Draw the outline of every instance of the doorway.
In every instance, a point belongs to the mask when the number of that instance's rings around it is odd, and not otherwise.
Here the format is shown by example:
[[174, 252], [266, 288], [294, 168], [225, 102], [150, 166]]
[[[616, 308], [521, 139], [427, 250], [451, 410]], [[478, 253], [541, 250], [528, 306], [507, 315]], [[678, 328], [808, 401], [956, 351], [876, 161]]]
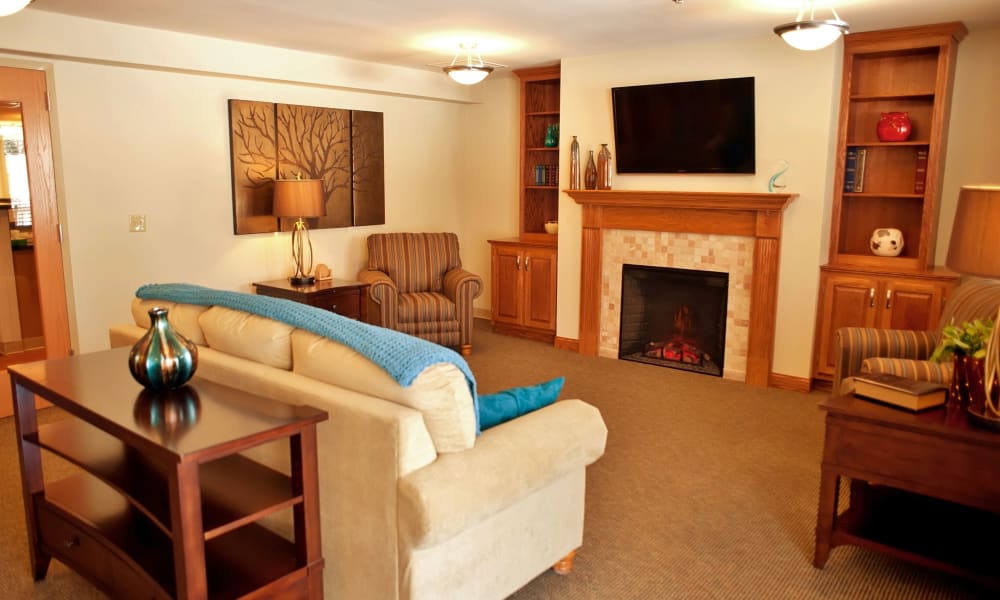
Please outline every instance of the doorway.
[[[53, 162], [46, 78], [44, 70], [0, 66], [0, 121], [4, 122], [4, 162], [3, 182], [0, 186], [0, 224], [0, 372], [0, 417], [12, 414], [12, 405], [6, 369], [9, 365], [70, 355], [70, 336]], [[15, 157], [7, 162], [7, 155]]]

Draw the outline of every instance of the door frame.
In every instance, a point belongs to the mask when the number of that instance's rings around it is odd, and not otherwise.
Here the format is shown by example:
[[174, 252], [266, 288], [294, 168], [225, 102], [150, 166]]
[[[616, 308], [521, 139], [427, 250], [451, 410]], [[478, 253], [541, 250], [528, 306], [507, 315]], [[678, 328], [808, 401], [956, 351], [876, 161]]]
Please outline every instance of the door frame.
[[[54, 162], [49, 100], [50, 65], [0, 58], [0, 99], [20, 101], [21, 105], [25, 152], [29, 179], [36, 268], [38, 275], [39, 299], [46, 358], [64, 357], [72, 353], [61, 227]], [[26, 352], [16, 359], [12, 354], [0, 362], [2, 368], [23, 360], [38, 360], [38, 352]], [[8, 407], [0, 405], [0, 417], [7, 412]]]

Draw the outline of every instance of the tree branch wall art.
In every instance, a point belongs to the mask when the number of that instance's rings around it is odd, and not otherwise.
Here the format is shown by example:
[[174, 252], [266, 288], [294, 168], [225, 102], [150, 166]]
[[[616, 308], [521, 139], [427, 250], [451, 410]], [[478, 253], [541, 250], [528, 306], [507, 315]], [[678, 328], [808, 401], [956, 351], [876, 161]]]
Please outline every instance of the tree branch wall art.
[[326, 216], [308, 219], [309, 229], [385, 224], [384, 185], [383, 115], [379, 112], [314, 107], [230, 99], [229, 107], [234, 223], [234, 234], [262, 233], [291, 230], [295, 219], [278, 219], [271, 214], [274, 179], [293, 179], [300, 174], [303, 179], [322, 179], [326, 199]]

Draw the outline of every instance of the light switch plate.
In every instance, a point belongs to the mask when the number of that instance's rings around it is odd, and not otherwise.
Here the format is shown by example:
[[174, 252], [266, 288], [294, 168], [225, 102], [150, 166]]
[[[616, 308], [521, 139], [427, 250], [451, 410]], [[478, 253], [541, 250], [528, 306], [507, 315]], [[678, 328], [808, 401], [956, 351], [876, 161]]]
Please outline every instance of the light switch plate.
[[146, 219], [145, 215], [129, 215], [129, 232], [146, 232]]

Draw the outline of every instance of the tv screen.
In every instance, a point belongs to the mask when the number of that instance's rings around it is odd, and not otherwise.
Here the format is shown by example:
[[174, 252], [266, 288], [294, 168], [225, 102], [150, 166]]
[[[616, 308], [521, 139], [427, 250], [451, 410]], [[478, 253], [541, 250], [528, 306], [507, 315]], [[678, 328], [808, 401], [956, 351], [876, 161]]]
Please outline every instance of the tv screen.
[[616, 170], [620, 173], [755, 173], [755, 124], [754, 77], [736, 78], [633, 86], [612, 88]]

